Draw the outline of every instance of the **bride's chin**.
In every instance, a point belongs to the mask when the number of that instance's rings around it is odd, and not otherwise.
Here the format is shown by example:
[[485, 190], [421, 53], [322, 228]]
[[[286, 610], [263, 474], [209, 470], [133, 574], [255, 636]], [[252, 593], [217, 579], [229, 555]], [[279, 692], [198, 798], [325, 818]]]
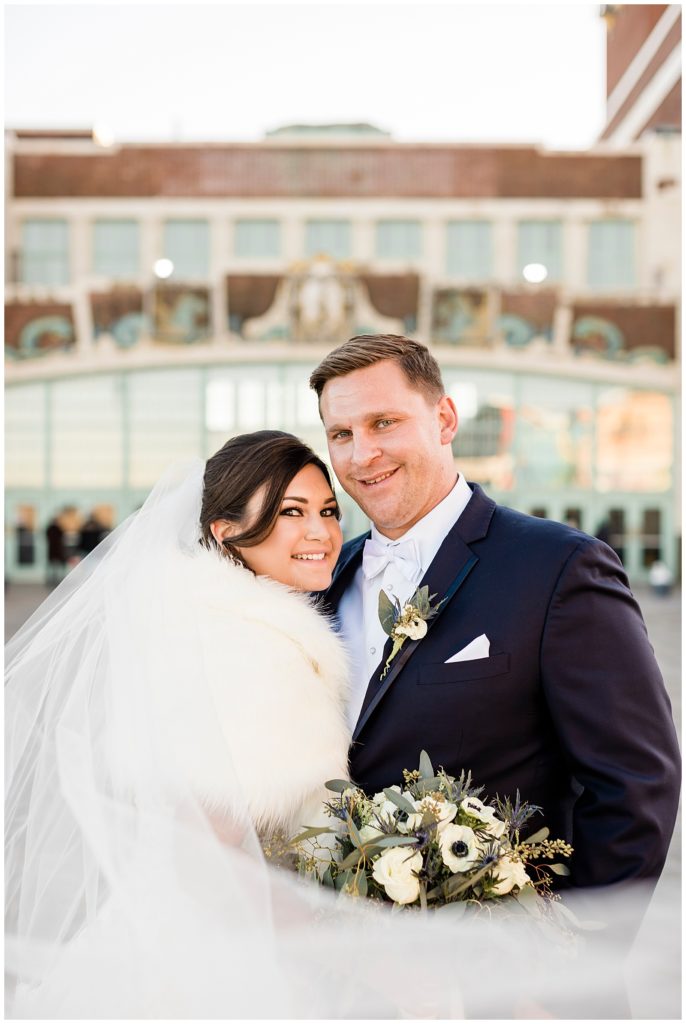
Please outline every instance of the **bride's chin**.
[[292, 589], [305, 593], [316, 593], [325, 591], [330, 587], [332, 580], [332, 573], [329, 572], [324, 575], [317, 574], [317, 578], [309, 580], [304, 579], [300, 576], [293, 578], [290, 584]]

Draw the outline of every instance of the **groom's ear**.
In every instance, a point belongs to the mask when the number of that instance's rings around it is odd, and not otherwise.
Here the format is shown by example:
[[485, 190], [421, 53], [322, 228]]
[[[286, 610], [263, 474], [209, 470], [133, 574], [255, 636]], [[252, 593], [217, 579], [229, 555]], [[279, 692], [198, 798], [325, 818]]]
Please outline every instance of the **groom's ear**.
[[454, 400], [449, 396], [445, 395], [439, 400], [437, 408], [438, 410], [441, 444], [449, 446], [456, 435], [458, 428], [458, 415]]

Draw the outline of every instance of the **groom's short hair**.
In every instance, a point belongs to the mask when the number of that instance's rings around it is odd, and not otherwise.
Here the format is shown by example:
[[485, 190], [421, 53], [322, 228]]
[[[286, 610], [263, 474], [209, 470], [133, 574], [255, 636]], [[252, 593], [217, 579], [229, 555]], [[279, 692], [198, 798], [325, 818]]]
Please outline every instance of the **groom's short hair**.
[[389, 334], [355, 336], [328, 354], [312, 373], [308, 382], [320, 400], [325, 385], [330, 380], [373, 365], [384, 360], [391, 360], [401, 368], [412, 387], [424, 394], [430, 402], [437, 401], [446, 393], [438, 363], [425, 345], [404, 336]]

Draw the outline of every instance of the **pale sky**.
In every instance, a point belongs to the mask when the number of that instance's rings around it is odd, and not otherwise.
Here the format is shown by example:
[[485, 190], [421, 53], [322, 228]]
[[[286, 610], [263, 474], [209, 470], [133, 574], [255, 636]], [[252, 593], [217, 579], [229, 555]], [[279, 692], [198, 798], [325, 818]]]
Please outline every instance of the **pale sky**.
[[598, 4], [443, 4], [364, 3], [253, 3], [248, 4], [5, 4], [5, 123], [7, 127], [107, 127], [118, 141], [152, 140], [256, 141], [268, 130], [287, 123], [371, 122], [401, 141], [532, 142], [551, 148], [586, 148], [597, 138], [604, 120], [605, 30]]

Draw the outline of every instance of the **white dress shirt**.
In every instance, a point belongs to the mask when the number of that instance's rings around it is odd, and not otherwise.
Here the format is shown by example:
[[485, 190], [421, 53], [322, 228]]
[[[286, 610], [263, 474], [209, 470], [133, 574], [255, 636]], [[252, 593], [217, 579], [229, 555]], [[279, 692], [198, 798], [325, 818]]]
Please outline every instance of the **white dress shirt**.
[[[419, 555], [420, 563], [413, 579], [409, 581], [391, 561], [380, 574], [371, 579], [366, 579], [361, 564], [356, 572], [352, 582], [341, 599], [339, 606], [341, 633], [349, 653], [351, 666], [351, 688], [348, 709], [348, 721], [352, 730], [357, 722], [371, 675], [379, 664], [384, 646], [388, 638], [381, 625], [378, 614], [378, 598], [382, 588], [390, 598], [396, 597], [402, 605], [411, 596], [436, 555], [445, 537], [464, 510], [472, 495], [471, 489], [460, 473], [454, 486], [447, 496], [397, 541], [415, 540]], [[392, 547], [394, 543], [372, 526], [371, 535], [377, 542]]]

